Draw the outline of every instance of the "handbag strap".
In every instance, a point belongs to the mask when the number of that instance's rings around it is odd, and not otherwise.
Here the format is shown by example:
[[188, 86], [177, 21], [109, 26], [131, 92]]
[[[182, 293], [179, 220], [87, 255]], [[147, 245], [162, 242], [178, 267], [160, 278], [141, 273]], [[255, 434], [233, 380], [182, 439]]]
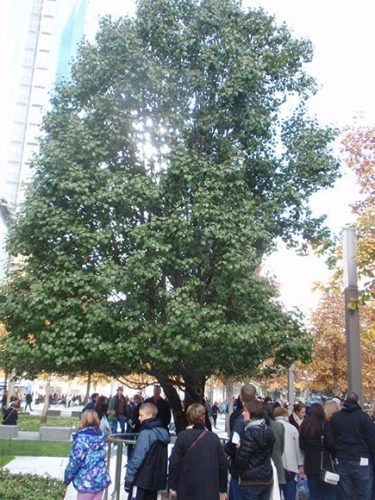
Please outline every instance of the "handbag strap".
[[[323, 451], [324, 445], [324, 419], [322, 423], [321, 440], [321, 470], [323, 470], [323, 457], [324, 449]], [[333, 461], [331, 455], [328, 450], [328, 455], [331, 463], [332, 471], [335, 472], [335, 469]]]
[[207, 431], [205, 428], [195, 439], [189, 446], [186, 451], [185, 453], [185, 457], [190, 450], [191, 452], [191, 450], [205, 434]]
[[9, 419], [11, 415], [13, 415], [16, 411], [13, 407], [9, 407], [9, 410], [6, 417], [3, 421], [5, 422]]
[[324, 438], [324, 421], [322, 422], [321, 437], [321, 460], [320, 469], [323, 470], [323, 456]]

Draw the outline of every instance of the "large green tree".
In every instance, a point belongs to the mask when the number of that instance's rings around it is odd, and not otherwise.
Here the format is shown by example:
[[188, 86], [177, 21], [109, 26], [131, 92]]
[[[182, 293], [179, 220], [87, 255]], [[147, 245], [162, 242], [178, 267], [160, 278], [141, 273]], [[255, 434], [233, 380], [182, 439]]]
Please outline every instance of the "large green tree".
[[309, 195], [333, 184], [338, 168], [329, 148], [334, 134], [306, 115], [306, 101], [315, 91], [315, 83], [304, 70], [313, 55], [310, 42], [293, 38], [288, 30], [261, 10], [243, 11], [235, 0], [139, 0], [136, 16], [114, 22], [104, 18], [94, 44], [84, 43], [72, 70], [71, 81], [58, 84], [44, 122], [44, 135], [35, 164], [35, 176], [10, 236], [11, 253], [25, 257], [2, 292], [1, 310], [9, 335], [5, 347], [9, 357], [17, 357], [19, 366], [27, 366], [28, 358], [50, 370], [62, 372], [85, 369], [114, 374], [134, 372], [147, 373], [159, 379], [176, 410], [181, 409], [175, 386], [184, 387], [188, 401], [202, 398], [205, 378], [213, 373], [234, 375], [255, 374], [265, 359], [273, 358], [275, 367], [308, 357], [309, 339], [299, 317], [281, 309], [274, 285], [258, 274], [263, 256], [272, 250], [278, 237], [292, 244], [320, 241], [327, 234], [321, 220], [313, 219], [308, 207]]

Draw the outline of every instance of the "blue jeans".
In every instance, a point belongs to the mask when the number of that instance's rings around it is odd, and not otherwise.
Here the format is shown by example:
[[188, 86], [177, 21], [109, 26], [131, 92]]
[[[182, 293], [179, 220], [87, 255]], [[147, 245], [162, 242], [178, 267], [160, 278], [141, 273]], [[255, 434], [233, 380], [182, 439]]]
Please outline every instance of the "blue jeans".
[[337, 498], [340, 500], [349, 500], [355, 498], [358, 500], [371, 500], [372, 490], [372, 474], [371, 465], [363, 466], [359, 466], [359, 461], [345, 460], [339, 459], [336, 468], [337, 473], [340, 475], [340, 480], [337, 487]]
[[121, 433], [125, 433], [125, 427], [126, 419], [125, 415], [118, 415], [117, 418], [120, 425], [121, 431]]
[[242, 497], [243, 500], [269, 500], [272, 486], [270, 485], [250, 485], [248, 486], [240, 486]]
[[238, 478], [236, 478], [232, 476], [230, 481], [229, 490], [229, 500], [243, 500], [243, 499], [240, 487], [238, 483]]
[[331, 485], [320, 481], [319, 474], [315, 475], [307, 475], [309, 489], [310, 495], [310, 500], [336, 500], [336, 496], [337, 486]]
[[112, 434], [116, 434], [117, 430], [117, 419], [115, 420], [111, 419], [110, 421], [109, 419], [109, 422], [111, 429]]
[[280, 485], [280, 488], [283, 493], [284, 497], [285, 500], [295, 500], [296, 496], [296, 482], [294, 478], [284, 484]]

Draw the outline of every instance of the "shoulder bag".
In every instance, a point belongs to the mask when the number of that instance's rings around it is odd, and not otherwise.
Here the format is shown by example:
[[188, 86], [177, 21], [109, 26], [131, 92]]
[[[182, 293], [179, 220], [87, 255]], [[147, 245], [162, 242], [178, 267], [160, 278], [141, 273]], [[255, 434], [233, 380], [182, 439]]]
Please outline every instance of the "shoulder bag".
[[336, 473], [331, 455], [329, 454], [330, 462], [331, 460], [332, 471], [330, 471], [326, 469], [324, 469], [323, 464], [324, 437], [324, 421], [322, 425], [321, 442], [321, 452], [320, 481], [321, 481], [328, 484], [336, 486], [339, 482], [340, 478], [339, 474]]

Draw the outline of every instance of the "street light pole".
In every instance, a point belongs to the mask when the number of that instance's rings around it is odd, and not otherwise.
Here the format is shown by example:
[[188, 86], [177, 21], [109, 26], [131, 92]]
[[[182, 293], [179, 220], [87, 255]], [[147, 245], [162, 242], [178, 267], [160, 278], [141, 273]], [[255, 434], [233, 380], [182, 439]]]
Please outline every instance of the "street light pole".
[[360, 339], [360, 332], [358, 302], [357, 269], [356, 254], [356, 233], [355, 226], [348, 226], [343, 231], [343, 259], [344, 281], [345, 317], [345, 325], [347, 349], [347, 357], [348, 361], [347, 365], [348, 381], [349, 391], [353, 391], [358, 394], [360, 402], [362, 399], [361, 364]]

